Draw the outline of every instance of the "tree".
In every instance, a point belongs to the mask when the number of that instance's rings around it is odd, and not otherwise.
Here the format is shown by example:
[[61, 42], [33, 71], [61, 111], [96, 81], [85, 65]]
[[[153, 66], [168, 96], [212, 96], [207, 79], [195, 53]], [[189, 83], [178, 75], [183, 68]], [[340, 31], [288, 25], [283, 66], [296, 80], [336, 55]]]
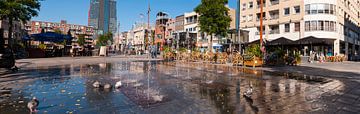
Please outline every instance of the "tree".
[[97, 44], [99, 46], [104, 46], [111, 45], [111, 44], [113, 41], [113, 34], [111, 33], [106, 33], [108, 34], [100, 35], [99, 36], [97, 39], [96, 45]]
[[[13, 25], [14, 21], [20, 21], [24, 23], [26, 23], [26, 21], [28, 21], [33, 17], [38, 15], [38, 11], [40, 11], [40, 0], [0, 0], [0, 19], [5, 20], [7, 20], [9, 23], [8, 40], [9, 38], [9, 46], [12, 47], [12, 39]], [[0, 47], [3, 48], [3, 44], [0, 44], [1, 45]]]
[[85, 42], [85, 36], [86, 35], [82, 34], [78, 36], [78, 38], [77, 42], [80, 46], [84, 46]]
[[211, 37], [208, 42], [209, 43], [208, 47], [208, 51], [212, 51], [212, 45], [213, 37], [214, 35], [223, 37], [227, 36], [228, 28], [230, 27], [231, 19], [229, 15], [228, 14], [229, 8], [225, 6], [228, 2], [228, 0], [201, 0], [201, 4], [199, 5], [195, 8], [195, 12], [199, 14], [200, 16], [199, 18], [200, 32], [208, 33], [205, 35], [210, 35]]
[[59, 29], [55, 29], [54, 32], [55, 33], [59, 34], [63, 34], [61, 30]]

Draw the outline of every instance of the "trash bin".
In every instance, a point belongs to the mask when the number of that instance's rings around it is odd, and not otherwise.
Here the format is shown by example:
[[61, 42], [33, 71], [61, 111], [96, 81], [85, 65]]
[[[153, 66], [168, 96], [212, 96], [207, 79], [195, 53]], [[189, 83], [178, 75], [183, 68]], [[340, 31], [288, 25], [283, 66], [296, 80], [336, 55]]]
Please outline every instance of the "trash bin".
[[107, 56], [107, 47], [105, 46], [101, 46], [100, 49], [99, 56]]

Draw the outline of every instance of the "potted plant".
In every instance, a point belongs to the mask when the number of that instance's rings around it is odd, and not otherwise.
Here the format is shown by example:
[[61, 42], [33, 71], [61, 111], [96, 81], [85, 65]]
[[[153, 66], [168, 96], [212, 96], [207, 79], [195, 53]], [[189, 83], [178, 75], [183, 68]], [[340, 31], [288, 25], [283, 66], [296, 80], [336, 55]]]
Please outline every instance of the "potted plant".
[[254, 66], [252, 67], [262, 66], [263, 64], [263, 59], [262, 61], [263, 55], [261, 51], [260, 46], [259, 44], [252, 44], [254, 45], [250, 45], [245, 51], [246, 55], [244, 55], [244, 65], [247, 66]]

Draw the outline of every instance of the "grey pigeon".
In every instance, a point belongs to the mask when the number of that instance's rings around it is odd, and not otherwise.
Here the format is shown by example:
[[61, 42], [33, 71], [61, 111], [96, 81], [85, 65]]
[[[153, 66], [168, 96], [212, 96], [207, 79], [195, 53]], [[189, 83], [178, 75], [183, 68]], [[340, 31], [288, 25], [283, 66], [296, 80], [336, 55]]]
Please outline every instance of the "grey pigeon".
[[111, 89], [112, 87], [112, 85], [110, 84], [105, 84], [104, 87], [104, 89]]
[[38, 110], [36, 110], [39, 104], [39, 102], [36, 98], [35, 96], [29, 103], [28, 101], [27, 107], [29, 108], [30, 112], [35, 112]]
[[96, 88], [100, 88], [101, 85], [100, 82], [97, 81], [93, 83], [93, 87]]
[[253, 87], [251, 86], [247, 89], [246, 93], [245, 91], [243, 95], [246, 97], [251, 98], [253, 91]]

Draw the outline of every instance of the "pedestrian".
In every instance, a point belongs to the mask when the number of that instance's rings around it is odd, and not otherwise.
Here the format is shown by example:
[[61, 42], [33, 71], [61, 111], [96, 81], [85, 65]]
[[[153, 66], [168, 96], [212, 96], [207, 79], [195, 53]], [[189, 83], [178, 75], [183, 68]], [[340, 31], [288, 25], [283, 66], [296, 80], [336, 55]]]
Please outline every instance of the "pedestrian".
[[156, 45], [153, 45], [153, 50], [154, 58], [157, 58], [157, 50], [158, 50]]
[[72, 46], [70, 50], [70, 53], [71, 57], [74, 57], [74, 46]]

